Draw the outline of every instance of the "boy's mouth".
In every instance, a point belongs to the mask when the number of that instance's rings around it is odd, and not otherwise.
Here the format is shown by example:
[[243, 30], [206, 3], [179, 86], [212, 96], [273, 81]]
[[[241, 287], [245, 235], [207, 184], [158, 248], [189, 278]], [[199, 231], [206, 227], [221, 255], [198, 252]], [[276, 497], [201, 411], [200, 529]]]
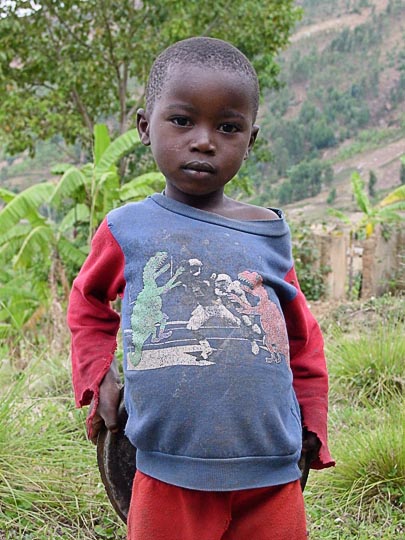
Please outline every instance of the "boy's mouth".
[[198, 161], [193, 161], [186, 163], [183, 167], [183, 169], [192, 171], [201, 172], [215, 173], [215, 169], [213, 165], [212, 164], [208, 162]]

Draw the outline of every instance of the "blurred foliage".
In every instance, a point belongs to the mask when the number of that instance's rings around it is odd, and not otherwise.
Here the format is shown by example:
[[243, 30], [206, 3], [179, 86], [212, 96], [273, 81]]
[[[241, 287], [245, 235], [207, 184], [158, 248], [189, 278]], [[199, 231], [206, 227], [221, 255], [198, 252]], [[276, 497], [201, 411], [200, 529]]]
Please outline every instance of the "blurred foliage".
[[314, 242], [314, 237], [310, 227], [307, 223], [303, 222], [297, 224], [292, 224], [292, 245], [295, 268], [299, 279], [301, 289], [307, 300], [319, 300], [324, 297], [326, 290], [326, 279], [329, 269], [320, 264], [320, 254]]
[[289, 35], [301, 12], [293, 0], [266, 0], [258, 3], [254, 0], [210, 0], [204, 3], [204, 9], [197, 0], [145, 0], [141, 2], [126, 0], [117, 3], [111, 0], [64, 1], [40, 0], [34, 3], [23, 0], [0, 2], [0, 136], [7, 144], [8, 153], [13, 154], [28, 148], [33, 153], [37, 139], [45, 140], [60, 133], [68, 144], [83, 139], [89, 147], [94, 124], [108, 118], [114, 130], [122, 133], [133, 125], [136, 111], [142, 101], [143, 89], [152, 62], [161, 51], [173, 42], [193, 36], [205, 35], [230, 41], [252, 60], [259, 73], [263, 87], [276, 85], [279, 68], [275, 61], [276, 54], [287, 44]]

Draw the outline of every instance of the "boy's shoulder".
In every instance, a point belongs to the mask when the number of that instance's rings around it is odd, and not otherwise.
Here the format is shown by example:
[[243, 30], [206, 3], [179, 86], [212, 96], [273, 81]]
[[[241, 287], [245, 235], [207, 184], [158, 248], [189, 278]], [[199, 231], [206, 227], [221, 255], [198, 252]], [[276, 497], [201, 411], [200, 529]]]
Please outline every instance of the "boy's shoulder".
[[251, 204], [246, 203], [229, 198], [227, 198], [227, 204], [225, 207], [226, 217], [245, 221], [256, 220], [276, 220], [280, 219], [280, 215], [272, 209], [258, 206]]

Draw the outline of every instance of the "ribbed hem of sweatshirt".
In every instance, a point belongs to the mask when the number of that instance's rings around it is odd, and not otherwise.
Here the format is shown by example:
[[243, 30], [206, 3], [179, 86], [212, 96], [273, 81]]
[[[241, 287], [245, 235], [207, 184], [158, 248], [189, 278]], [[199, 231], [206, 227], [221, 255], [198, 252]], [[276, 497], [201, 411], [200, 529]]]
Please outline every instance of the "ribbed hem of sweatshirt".
[[249, 457], [225, 459], [204, 459], [170, 455], [157, 452], [145, 452], [138, 449], [136, 458], [137, 462], [137, 467], [141, 472], [166, 483], [190, 489], [205, 491], [229, 491], [265, 487], [284, 484], [297, 480], [302, 476], [298, 466], [299, 452], [288, 456], [266, 457]]

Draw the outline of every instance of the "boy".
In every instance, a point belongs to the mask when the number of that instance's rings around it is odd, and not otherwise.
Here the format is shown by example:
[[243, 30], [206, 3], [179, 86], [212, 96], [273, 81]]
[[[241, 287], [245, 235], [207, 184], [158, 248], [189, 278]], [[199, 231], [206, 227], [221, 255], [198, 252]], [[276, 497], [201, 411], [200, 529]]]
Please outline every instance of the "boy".
[[224, 186], [235, 176], [254, 143], [259, 129], [255, 124], [259, 95], [256, 72], [244, 55], [230, 44], [212, 38], [194, 38], [173, 44], [154, 61], [147, 87], [145, 109], [138, 110], [138, 129], [142, 143], [151, 146], [153, 155], [166, 180], [165, 192], [110, 212], [93, 239], [92, 250], [72, 288], [68, 317], [72, 335], [73, 382], [79, 407], [93, 402], [87, 425], [94, 443], [102, 422], [114, 431], [120, 384], [113, 358], [120, 318], [109, 306], [118, 295], [123, 297], [121, 319], [124, 347], [125, 403], [129, 417], [125, 433], [137, 449], [137, 467], [128, 519], [129, 540], [301, 540], [306, 539], [305, 514], [297, 464], [300, 457], [304, 429], [303, 452], [315, 452], [313, 468], [333, 466], [326, 442], [327, 378], [321, 334], [298, 287], [292, 261], [289, 231], [281, 212], [241, 203], [224, 195]]

